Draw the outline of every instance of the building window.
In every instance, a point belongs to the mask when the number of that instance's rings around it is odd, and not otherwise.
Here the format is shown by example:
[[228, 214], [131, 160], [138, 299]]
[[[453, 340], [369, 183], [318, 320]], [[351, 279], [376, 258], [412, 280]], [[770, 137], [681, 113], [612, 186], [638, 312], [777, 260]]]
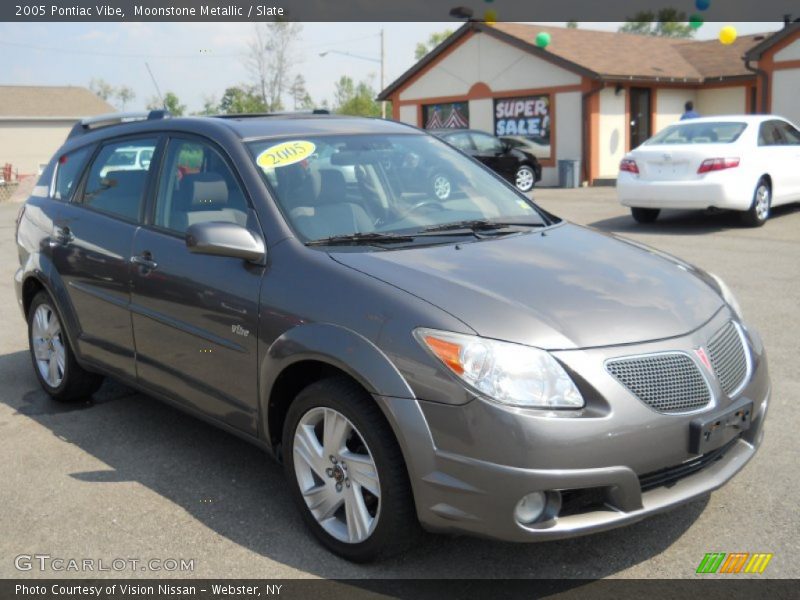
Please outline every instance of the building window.
[[542, 159], [551, 158], [551, 101], [550, 94], [520, 97], [494, 99], [494, 116], [495, 136], [511, 138], [515, 141], [531, 148], [537, 157]]
[[455, 103], [445, 103], [422, 106], [423, 123], [425, 129], [464, 129], [469, 127], [469, 108], [467, 102], [457, 102]]

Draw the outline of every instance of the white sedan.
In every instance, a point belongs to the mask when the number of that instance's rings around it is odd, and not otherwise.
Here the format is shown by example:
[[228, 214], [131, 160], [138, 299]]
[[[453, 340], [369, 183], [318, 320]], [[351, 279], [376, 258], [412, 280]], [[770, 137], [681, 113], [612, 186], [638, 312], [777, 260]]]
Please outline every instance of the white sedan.
[[626, 155], [621, 162], [617, 185], [618, 197], [622, 205], [631, 207], [633, 218], [640, 223], [653, 222], [658, 216], [661, 209], [699, 209], [716, 208], [740, 211], [744, 223], [758, 227], [768, 219], [772, 206], [800, 201], [800, 130], [785, 119], [770, 114], [689, 119], [669, 126]]

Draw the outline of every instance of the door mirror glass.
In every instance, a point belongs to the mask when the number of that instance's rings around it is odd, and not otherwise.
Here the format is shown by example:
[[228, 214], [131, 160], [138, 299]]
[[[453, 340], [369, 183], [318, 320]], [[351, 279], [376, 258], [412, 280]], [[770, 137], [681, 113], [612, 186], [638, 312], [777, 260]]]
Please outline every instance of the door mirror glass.
[[253, 262], [260, 262], [265, 258], [266, 252], [263, 240], [257, 237], [248, 229], [237, 224], [221, 222], [203, 222], [188, 226], [185, 237], [187, 248], [193, 253], [244, 259]]

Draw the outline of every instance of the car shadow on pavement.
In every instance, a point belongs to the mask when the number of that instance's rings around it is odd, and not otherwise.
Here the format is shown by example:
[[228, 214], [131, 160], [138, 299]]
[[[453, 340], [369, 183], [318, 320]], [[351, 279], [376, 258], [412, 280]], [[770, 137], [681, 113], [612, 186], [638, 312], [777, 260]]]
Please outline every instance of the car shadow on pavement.
[[[643, 224], [635, 222], [630, 214], [600, 220], [588, 224], [588, 226], [604, 231], [616, 233], [630, 233], [672, 235], [693, 235], [704, 234], [734, 229], [747, 229], [740, 221], [739, 213], [732, 211], [700, 211], [662, 210], [657, 220], [653, 223]], [[800, 203], [777, 207], [772, 210], [771, 219], [777, 219], [800, 211]]]
[[[91, 485], [107, 485], [119, 482], [137, 482], [175, 504], [214, 532], [256, 554], [310, 574], [328, 578], [600, 578], [625, 570], [663, 552], [689, 529], [708, 504], [708, 497], [627, 527], [583, 538], [534, 544], [513, 544], [466, 537], [425, 534], [421, 544], [405, 555], [376, 564], [355, 565], [335, 557], [319, 546], [307, 531], [286, 490], [282, 467], [251, 444], [109, 379], [92, 398], [66, 406], [53, 401], [38, 386], [26, 351], [0, 356], [0, 375], [14, 373], [15, 388], [28, 390], [15, 396], [4, 392], [0, 401], [14, 409], [14, 418], [30, 418], [66, 443], [72, 444], [109, 466], [102, 471], [74, 472], [65, 464], [61, 476]], [[218, 554], [211, 542], [206, 556], [202, 545], [191, 548], [199, 564], [215, 560]], [[250, 577], [269, 577], [262, 564], [254, 558]], [[203, 576], [230, 577], [230, 572], [211, 572]], [[365, 589], [373, 589], [376, 583], [364, 582]], [[92, 506], [80, 506], [76, 510], [93, 510]]]

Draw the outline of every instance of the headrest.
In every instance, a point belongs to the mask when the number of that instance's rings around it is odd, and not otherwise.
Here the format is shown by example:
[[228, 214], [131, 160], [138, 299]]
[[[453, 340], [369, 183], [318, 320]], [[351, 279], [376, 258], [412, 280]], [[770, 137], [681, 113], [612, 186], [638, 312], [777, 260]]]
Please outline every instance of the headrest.
[[222, 176], [213, 172], [205, 172], [185, 175], [180, 183], [182, 200], [190, 205], [183, 210], [196, 210], [205, 207], [219, 207], [228, 203], [228, 187]]
[[315, 204], [320, 205], [341, 203], [347, 201], [346, 191], [347, 191], [345, 178], [341, 171], [330, 169], [323, 169], [319, 171], [320, 183], [320, 190]]

